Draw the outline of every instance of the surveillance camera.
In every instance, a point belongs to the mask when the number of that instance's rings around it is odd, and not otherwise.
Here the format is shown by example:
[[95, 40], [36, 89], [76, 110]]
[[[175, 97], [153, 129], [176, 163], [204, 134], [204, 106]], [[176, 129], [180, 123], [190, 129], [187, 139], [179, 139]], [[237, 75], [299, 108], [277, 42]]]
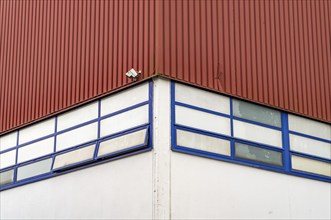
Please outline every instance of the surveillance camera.
[[138, 72], [132, 68], [132, 69], [129, 70], [126, 74], [127, 77], [131, 78], [135, 81], [138, 79], [139, 75], [141, 72], [140, 71]]

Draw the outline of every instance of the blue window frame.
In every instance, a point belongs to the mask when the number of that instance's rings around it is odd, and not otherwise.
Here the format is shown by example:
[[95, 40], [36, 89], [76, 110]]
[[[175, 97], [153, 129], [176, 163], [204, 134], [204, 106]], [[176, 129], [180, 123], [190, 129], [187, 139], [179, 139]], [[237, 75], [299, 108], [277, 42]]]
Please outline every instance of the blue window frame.
[[[304, 153], [291, 150], [290, 141], [290, 134], [300, 135], [298, 136], [306, 137], [326, 143], [331, 143], [331, 141], [325, 139], [312, 136], [289, 130], [289, 124], [288, 113], [283, 112], [276, 110], [271, 110], [280, 112], [280, 126], [275, 126], [265, 123], [235, 116], [234, 117], [233, 105], [234, 101], [233, 98], [229, 97], [230, 103], [230, 113], [226, 114], [199, 107], [176, 101], [176, 89], [175, 89], [177, 82], [171, 81], [171, 123], [172, 145], [171, 147], [173, 151], [229, 162], [268, 170], [286, 174], [308, 178], [327, 182], [331, 182], [331, 177], [307, 171], [303, 171], [297, 170], [292, 167], [292, 162], [291, 158], [293, 155], [322, 162], [331, 165], [331, 160], [330, 159], [314, 156]], [[197, 128], [190, 127], [186, 125], [176, 123], [176, 106], [181, 106], [187, 108], [197, 110], [203, 112], [228, 118], [230, 122], [231, 135], [226, 135], [212, 132]], [[223, 155], [198, 149], [190, 148], [186, 146], [181, 146], [177, 144], [177, 130], [182, 130], [198, 134], [230, 141], [231, 150], [230, 155]], [[250, 140], [239, 138], [234, 135], [234, 121], [246, 122], [252, 125], [256, 125], [265, 128], [272, 129], [281, 133], [281, 147], [277, 147], [263, 143], [260, 143]], [[236, 156], [236, 144], [238, 145], [245, 146], [246, 150], [251, 147], [251, 156], [256, 159], [251, 159], [248, 157]], [[254, 155], [254, 149], [261, 149], [260, 154], [268, 154], [275, 161], [260, 160], [258, 159], [259, 155]]]
[[[54, 133], [23, 144], [19, 144], [19, 140], [20, 130], [17, 131], [17, 137], [16, 146], [1, 151], [0, 154], [15, 150], [16, 150], [16, 159], [15, 164], [4, 168], [0, 170], [1, 177], [6, 178], [2, 184], [0, 183], [0, 191], [26, 184], [57, 176], [88, 167], [107, 162], [129, 156], [148, 151], [152, 149], [152, 130], [153, 132], [152, 125], [153, 113], [152, 109], [153, 87], [151, 79], [148, 83], [148, 95], [147, 100], [109, 114], [101, 116], [101, 99], [98, 100], [98, 117], [94, 119], [60, 131], [57, 131], [57, 120], [59, 116], [55, 116], [55, 124]], [[100, 133], [101, 127], [101, 121], [128, 111], [136, 109], [143, 106], [147, 106], [148, 112], [148, 122], [125, 130], [107, 135], [101, 137]], [[62, 150], [56, 151], [57, 141], [57, 136], [93, 123], [97, 123], [97, 138]], [[142, 130], [146, 130], [143, 142], [134, 146], [130, 146], [105, 155], [98, 156], [99, 148], [103, 142], [133, 133]], [[54, 137], [54, 148], [53, 152], [33, 159], [21, 162], [18, 162], [18, 153], [20, 148], [46, 139], [51, 137]], [[68, 153], [72, 153], [72, 154], [89, 146], [95, 146], [90, 156], [76, 162], [56, 168], [54, 166], [55, 158], [59, 157]], [[49, 165], [49, 169], [43, 167], [43, 169], [39, 171], [34, 171], [31, 176], [22, 174], [19, 181], [18, 176], [18, 172], [24, 172], [35, 164], [41, 164], [45, 166]], [[12, 177], [8, 176], [13, 173]]]

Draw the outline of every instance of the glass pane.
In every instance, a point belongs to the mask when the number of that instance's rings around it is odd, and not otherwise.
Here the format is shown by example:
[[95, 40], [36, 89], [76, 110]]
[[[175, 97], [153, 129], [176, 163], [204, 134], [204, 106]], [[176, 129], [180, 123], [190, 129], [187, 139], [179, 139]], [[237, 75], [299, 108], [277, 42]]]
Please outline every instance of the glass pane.
[[195, 133], [181, 130], [177, 130], [177, 145], [194, 149], [220, 154], [230, 156], [231, 152], [230, 147], [230, 141], [213, 137]]
[[99, 147], [98, 156], [106, 155], [112, 153], [122, 150], [132, 147], [144, 144], [145, 143], [146, 135], [147, 130], [145, 129], [134, 132], [118, 137], [102, 142]]
[[229, 135], [231, 134], [230, 129], [230, 119], [225, 117], [220, 116], [192, 109], [180, 106], [176, 106], [176, 123], [182, 125], [184, 125], [190, 127], [221, 134]]
[[101, 136], [103, 137], [109, 135], [132, 128], [148, 123], [149, 119], [148, 117], [149, 113], [148, 105], [144, 105], [144, 106], [130, 110], [103, 120], [101, 122]]
[[2, 151], [16, 146], [17, 140], [17, 132], [14, 132], [7, 134], [0, 137], [0, 151]]
[[98, 116], [98, 102], [93, 102], [93, 103], [86, 105], [83, 106], [65, 113], [58, 116], [57, 126], [57, 130], [60, 131], [74, 126], [97, 118]]
[[324, 162], [310, 159], [292, 155], [292, 169], [312, 173], [318, 174], [331, 177], [331, 164], [329, 163]]
[[20, 130], [19, 133], [19, 144], [21, 144], [40, 138], [54, 133], [55, 131], [55, 118], [52, 118], [45, 121], [32, 125]]
[[15, 164], [16, 160], [16, 150], [14, 150], [4, 153], [0, 154], [0, 169], [10, 166]]
[[14, 179], [14, 170], [12, 170], [14, 169], [3, 172], [0, 173], [0, 186], [7, 184], [12, 183]]
[[175, 90], [176, 90], [175, 95], [176, 93], [176, 101], [184, 103], [202, 108], [210, 110], [227, 114], [230, 114], [230, 102], [228, 97], [217, 94], [200, 89], [195, 88], [190, 86], [187, 86], [182, 84], [176, 83]]
[[89, 124], [61, 134], [57, 136], [56, 151], [58, 151], [72, 147], [91, 141], [97, 139], [98, 129], [98, 124], [96, 121], [95, 123]]
[[148, 83], [144, 83], [142, 84], [134, 87], [121, 92], [116, 94], [114, 94], [101, 100], [101, 116], [102, 116], [121, 110], [140, 103], [148, 100], [149, 94], [149, 85]]
[[246, 102], [239, 100], [234, 99], [233, 102], [233, 112], [234, 116], [266, 124], [278, 127], [281, 127], [281, 114], [279, 111], [257, 105], [252, 103]]
[[291, 134], [290, 135], [290, 145], [291, 150], [308, 154], [328, 159], [331, 159], [331, 144], [329, 143], [323, 142], [308, 138]]
[[270, 150], [252, 146], [240, 143], [235, 143], [235, 157], [255, 161], [273, 165], [282, 166], [282, 153]]
[[53, 137], [40, 141], [36, 142], [20, 148], [18, 150], [18, 163], [26, 161], [32, 159], [49, 154], [50, 153], [54, 152], [54, 137]]
[[234, 131], [234, 135], [235, 137], [260, 143], [271, 145], [277, 147], [282, 148], [282, 136], [281, 131], [260, 126], [236, 120], [233, 120]]
[[321, 138], [328, 140], [331, 140], [331, 125], [324, 123], [301, 117], [289, 114], [288, 119], [289, 117], [289, 128], [290, 130], [309, 135]]
[[40, 161], [30, 164], [23, 166], [18, 168], [17, 179], [18, 180], [20, 180], [35, 176], [36, 176], [50, 172], [51, 167], [52, 163], [52, 158], [51, 158], [44, 160]]
[[59, 155], [55, 157], [55, 161], [53, 167], [53, 169], [55, 169], [73, 164], [91, 159], [93, 158], [95, 149], [95, 145], [93, 145], [86, 147], [82, 148], [63, 154]]

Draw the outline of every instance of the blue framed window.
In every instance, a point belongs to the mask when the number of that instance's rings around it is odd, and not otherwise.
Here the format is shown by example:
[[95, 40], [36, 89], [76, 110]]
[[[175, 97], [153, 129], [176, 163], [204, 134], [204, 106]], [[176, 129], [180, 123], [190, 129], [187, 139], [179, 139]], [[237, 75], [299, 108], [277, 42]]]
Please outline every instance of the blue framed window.
[[221, 95], [179, 83], [171, 82], [172, 144], [172, 151], [184, 153], [265, 169], [282, 173], [314, 179], [331, 183], [331, 125], [315, 121], [263, 106]]
[[97, 100], [51, 118], [0, 137], [0, 190], [3, 190], [48, 178], [60, 175], [80, 169], [139, 153], [147, 151], [152, 149], [152, 105], [153, 91], [152, 80], [135, 86], [115, 94]]

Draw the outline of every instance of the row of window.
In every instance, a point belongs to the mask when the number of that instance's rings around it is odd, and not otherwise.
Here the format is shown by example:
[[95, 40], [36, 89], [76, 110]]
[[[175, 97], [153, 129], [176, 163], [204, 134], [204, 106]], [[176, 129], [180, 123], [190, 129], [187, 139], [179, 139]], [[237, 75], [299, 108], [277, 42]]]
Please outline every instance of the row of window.
[[[120, 93], [110, 96], [59, 115], [47, 120], [0, 137], [0, 188], [7, 188], [20, 184], [22, 182], [32, 181], [41, 176], [51, 176], [57, 172], [88, 163], [93, 163], [108, 157], [116, 156], [121, 154], [148, 148], [150, 147], [149, 139], [151, 115], [151, 98], [150, 94], [151, 86], [147, 83], [138, 86]], [[137, 96], [132, 98], [132, 94], [136, 94]]]
[[259, 167], [290, 174], [331, 182], [331, 125], [315, 121], [251, 103], [231, 98], [177, 83], [172, 83], [172, 120], [173, 150], [227, 161]]

